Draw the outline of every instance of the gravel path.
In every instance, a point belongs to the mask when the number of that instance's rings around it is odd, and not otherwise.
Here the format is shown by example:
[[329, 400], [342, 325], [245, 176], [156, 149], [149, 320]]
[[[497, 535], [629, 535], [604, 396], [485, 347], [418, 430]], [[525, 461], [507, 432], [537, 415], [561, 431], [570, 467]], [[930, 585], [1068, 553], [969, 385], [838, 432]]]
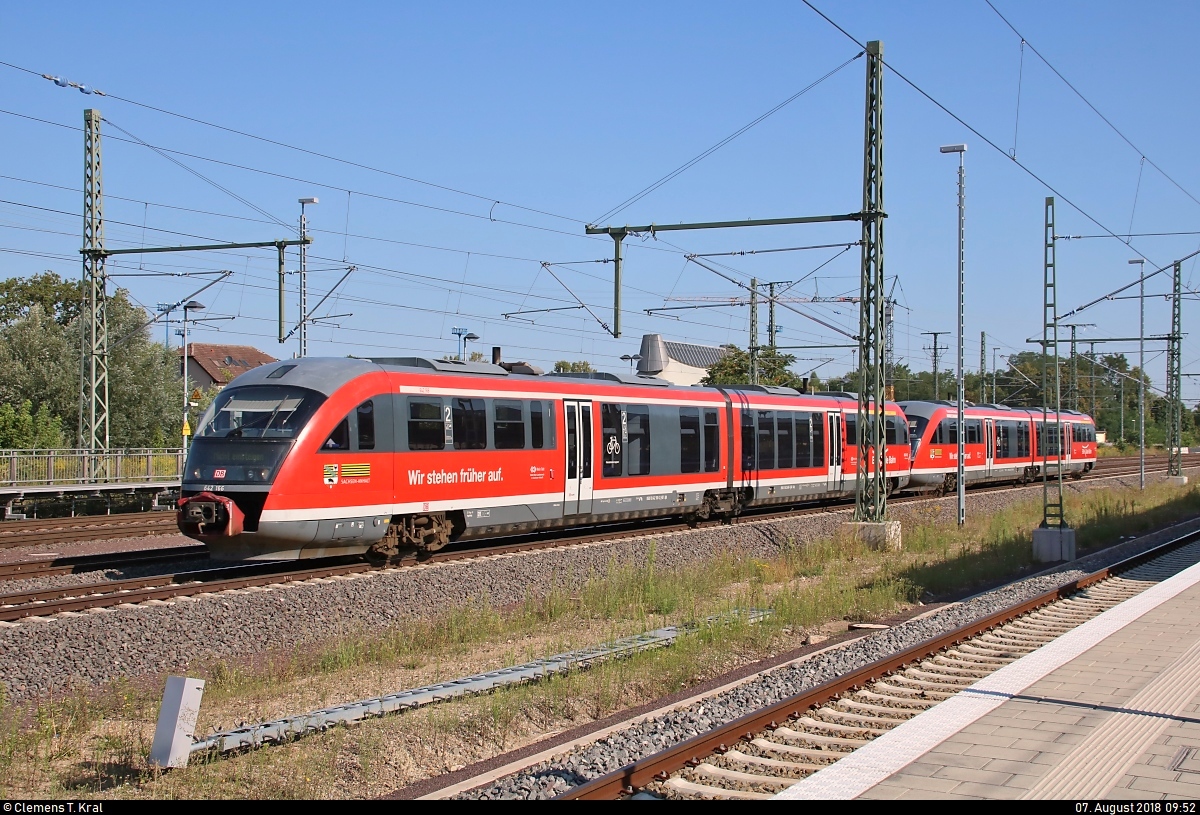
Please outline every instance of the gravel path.
[[[609, 543], [594, 543], [528, 553], [375, 572], [367, 575], [309, 581], [264, 589], [236, 591], [22, 621], [0, 624], [0, 680], [10, 701], [23, 701], [79, 687], [85, 688], [121, 678], [188, 670], [188, 666], [214, 658], [239, 658], [266, 651], [295, 648], [343, 633], [385, 628], [399, 619], [420, 617], [478, 602], [501, 606], [518, 603], [562, 585], [579, 587], [593, 574], [605, 574], [617, 563], [642, 563], [653, 552], [656, 565], [667, 568], [704, 561], [731, 550], [748, 556], [771, 557], [785, 544], [827, 537], [848, 520], [849, 508], [789, 519], [741, 523], [731, 526], [663, 534]], [[1040, 485], [1024, 489], [968, 495], [970, 512], [989, 512], [1040, 494]], [[918, 510], [923, 520], [937, 513], [948, 523], [955, 517], [954, 497], [931, 502], [894, 506], [893, 517], [902, 518]], [[1105, 489], [1119, 479], [1087, 479], [1067, 485], [1069, 490]]]

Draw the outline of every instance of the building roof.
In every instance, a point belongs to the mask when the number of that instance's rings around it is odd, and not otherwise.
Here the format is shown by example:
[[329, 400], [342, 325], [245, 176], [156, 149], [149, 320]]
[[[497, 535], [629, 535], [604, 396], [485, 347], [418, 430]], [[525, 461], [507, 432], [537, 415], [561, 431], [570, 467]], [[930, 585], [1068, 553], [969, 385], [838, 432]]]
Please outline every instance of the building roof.
[[643, 338], [640, 353], [640, 359], [637, 366], [639, 373], [656, 374], [666, 369], [668, 360], [672, 360], [686, 366], [701, 369], [709, 369], [729, 353], [729, 349], [722, 347], [667, 341], [657, 334], [645, 334]]
[[[248, 370], [270, 363], [277, 362], [275, 358], [251, 346], [237, 345], [226, 345], [203, 343], [188, 343], [189, 361], [198, 365], [217, 383], [227, 382]], [[182, 347], [177, 351], [182, 356]]]
[[703, 368], [710, 368], [729, 353], [729, 349], [721, 347], [668, 341], [664, 341], [668, 356], [681, 363], [692, 367]]

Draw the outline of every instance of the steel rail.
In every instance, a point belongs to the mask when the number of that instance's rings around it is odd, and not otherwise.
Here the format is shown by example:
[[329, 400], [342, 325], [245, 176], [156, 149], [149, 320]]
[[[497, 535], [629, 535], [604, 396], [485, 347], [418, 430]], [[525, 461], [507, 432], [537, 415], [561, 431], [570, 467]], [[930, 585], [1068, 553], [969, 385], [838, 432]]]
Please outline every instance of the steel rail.
[[156, 513], [152, 518], [140, 517], [142, 513], [125, 518], [121, 516], [85, 516], [73, 518], [0, 522], [0, 548], [8, 548], [37, 545], [43, 543], [56, 543], [99, 540], [160, 534], [170, 534], [177, 531], [175, 516], [173, 512]]
[[48, 559], [26, 560], [0, 565], [0, 580], [10, 580], [31, 577], [44, 577], [126, 567], [150, 563], [169, 562], [207, 556], [207, 547], [203, 545], [127, 551], [93, 555]]
[[555, 800], [614, 800], [655, 780], [664, 780], [670, 774], [744, 739], [751, 739], [759, 732], [771, 729], [788, 720], [905, 667], [1039, 608], [1062, 599], [1082, 589], [1200, 538], [1200, 532], [1191, 532], [1061, 586], [865, 666], [838, 678], [698, 735], [656, 754], [643, 758], [556, 796]]

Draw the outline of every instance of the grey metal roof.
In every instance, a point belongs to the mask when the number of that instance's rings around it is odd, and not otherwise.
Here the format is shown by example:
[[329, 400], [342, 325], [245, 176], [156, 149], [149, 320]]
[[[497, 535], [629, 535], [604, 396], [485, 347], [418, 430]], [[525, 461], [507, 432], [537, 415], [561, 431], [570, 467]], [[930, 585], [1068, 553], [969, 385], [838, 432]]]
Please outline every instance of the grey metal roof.
[[707, 369], [714, 365], [730, 352], [728, 348], [669, 341], [664, 341], [668, 356], [674, 360], [688, 366]]

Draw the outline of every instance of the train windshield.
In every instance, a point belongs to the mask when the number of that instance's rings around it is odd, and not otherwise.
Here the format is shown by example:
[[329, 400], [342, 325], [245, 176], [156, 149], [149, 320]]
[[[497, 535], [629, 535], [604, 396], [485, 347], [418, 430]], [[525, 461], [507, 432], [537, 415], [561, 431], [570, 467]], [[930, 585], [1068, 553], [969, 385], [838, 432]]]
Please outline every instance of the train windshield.
[[273, 385], [269, 386], [252, 386], [224, 390], [219, 394], [200, 420], [195, 438], [219, 438], [294, 439], [325, 399], [323, 395], [307, 389]]
[[929, 423], [929, 419], [924, 417], [914, 416], [908, 419], [909, 432], [912, 455], [915, 457], [925, 431]]

